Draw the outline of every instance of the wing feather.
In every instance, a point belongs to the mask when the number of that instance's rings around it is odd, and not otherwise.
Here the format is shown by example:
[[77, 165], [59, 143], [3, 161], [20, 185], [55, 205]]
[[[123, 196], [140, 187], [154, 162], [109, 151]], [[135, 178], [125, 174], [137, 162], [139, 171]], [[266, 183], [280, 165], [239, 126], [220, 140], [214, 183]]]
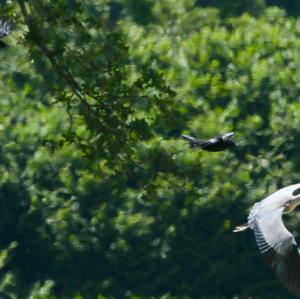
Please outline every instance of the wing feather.
[[10, 22], [8, 20], [4, 19], [3, 18], [0, 22], [0, 38], [7, 36], [11, 31], [12, 26]]
[[300, 294], [300, 256], [294, 236], [287, 230], [282, 221], [283, 208], [279, 209], [273, 209], [265, 206], [265, 205], [258, 203], [252, 209], [248, 218], [248, 223], [250, 227], [254, 232], [257, 244], [260, 251], [266, 259], [267, 261], [275, 271], [280, 281], [293, 293]]

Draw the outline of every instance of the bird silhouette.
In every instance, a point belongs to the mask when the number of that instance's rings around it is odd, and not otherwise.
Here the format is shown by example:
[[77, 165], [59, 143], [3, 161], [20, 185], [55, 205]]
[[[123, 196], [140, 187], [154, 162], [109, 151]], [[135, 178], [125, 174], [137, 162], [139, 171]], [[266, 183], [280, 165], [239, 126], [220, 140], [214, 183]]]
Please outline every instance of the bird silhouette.
[[207, 151], [214, 152], [223, 151], [233, 147], [237, 145], [231, 140], [229, 139], [234, 136], [235, 132], [230, 132], [215, 137], [207, 140], [199, 140], [191, 136], [182, 134], [181, 137], [189, 141], [191, 149], [192, 148], [200, 148]]
[[286, 228], [282, 220], [282, 215], [292, 212], [300, 203], [300, 184], [297, 184], [288, 186], [277, 191], [259, 202], [255, 203], [250, 212], [247, 223], [235, 228], [233, 232], [240, 232], [249, 228], [254, 231], [257, 245], [261, 253], [274, 270], [281, 282], [292, 292], [296, 294], [300, 294], [300, 252], [294, 237]]

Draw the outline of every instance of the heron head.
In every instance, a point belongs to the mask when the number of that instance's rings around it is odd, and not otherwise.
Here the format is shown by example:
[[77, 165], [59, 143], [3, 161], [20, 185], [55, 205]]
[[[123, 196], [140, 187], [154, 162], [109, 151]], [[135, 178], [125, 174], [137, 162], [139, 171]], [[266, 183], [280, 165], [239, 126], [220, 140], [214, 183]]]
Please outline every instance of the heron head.
[[291, 186], [291, 192], [287, 192], [287, 195], [286, 202], [284, 205], [285, 209], [284, 210], [285, 213], [289, 213], [293, 211], [299, 204], [300, 206], [300, 184], [296, 184], [296, 185]]

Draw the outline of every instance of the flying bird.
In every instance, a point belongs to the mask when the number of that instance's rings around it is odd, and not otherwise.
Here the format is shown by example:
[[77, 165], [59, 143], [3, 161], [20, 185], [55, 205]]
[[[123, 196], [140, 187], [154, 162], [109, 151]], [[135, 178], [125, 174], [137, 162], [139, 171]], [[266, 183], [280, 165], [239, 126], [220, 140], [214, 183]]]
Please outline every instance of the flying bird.
[[[2, 20], [0, 20], [0, 39], [1, 39], [5, 37], [9, 34], [10, 34], [11, 30], [12, 30], [12, 26], [11, 22], [6, 19], [7, 18], [2, 18]], [[0, 41], [0, 48], [6, 48], [8, 45], [1, 40]]]
[[231, 140], [229, 139], [234, 136], [235, 132], [230, 132], [215, 137], [207, 140], [199, 140], [191, 136], [182, 134], [181, 137], [189, 141], [191, 149], [192, 148], [201, 148], [204, 150], [212, 152], [222, 151], [230, 148], [235, 146], [236, 144]]
[[245, 225], [237, 226], [234, 230], [234, 232], [239, 232], [249, 228], [254, 231], [254, 233], [257, 245], [262, 255], [274, 270], [279, 279], [288, 290], [296, 294], [300, 294], [300, 252], [294, 237], [286, 228], [282, 220], [282, 215], [292, 212], [300, 203], [300, 184], [294, 184], [281, 189], [267, 197], [261, 201], [254, 204], [248, 217], [248, 221]]

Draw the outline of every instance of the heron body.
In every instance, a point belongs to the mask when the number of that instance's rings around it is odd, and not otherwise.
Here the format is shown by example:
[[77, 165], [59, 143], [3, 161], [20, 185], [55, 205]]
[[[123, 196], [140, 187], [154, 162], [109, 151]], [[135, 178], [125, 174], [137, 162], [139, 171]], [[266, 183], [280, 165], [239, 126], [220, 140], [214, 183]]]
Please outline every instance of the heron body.
[[274, 270], [281, 281], [292, 293], [300, 294], [300, 253], [295, 238], [286, 228], [282, 220], [282, 215], [293, 211], [300, 203], [300, 184], [296, 184], [288, 186], [277, 191], [261, 201], [254, 204], [248, 217], [248, 223], [244, 225], [236, 227], [234, 232], [239, 232], [244, 230], [249, 227], [254, 233], [258, 247], [260, 251]]
[[232, 147], [236, 145], [235, 144], [232, 140], [229, 139], [235, 134], [232, 132], [228, 132], [230, 133], [223, 134], [207, 140], [199, 140], [191, 136], [182, 134], [181, 137], [189, 141], [191, 149], [192, 148], [202, 148], [202, 149], [207, 151], [214, 152], [223, 151]]

